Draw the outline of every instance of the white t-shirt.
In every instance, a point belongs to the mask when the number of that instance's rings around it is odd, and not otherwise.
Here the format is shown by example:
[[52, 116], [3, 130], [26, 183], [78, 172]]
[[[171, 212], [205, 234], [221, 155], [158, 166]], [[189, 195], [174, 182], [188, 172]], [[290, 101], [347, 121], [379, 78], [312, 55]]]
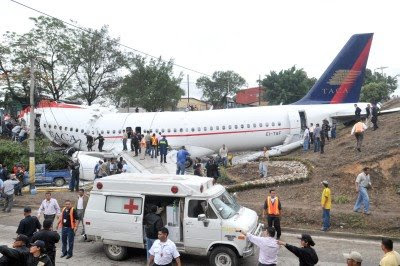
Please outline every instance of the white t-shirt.
[[80, 210], [84, 209], [83, 202], [83, 197], [78, 196], [77, 207], [77, 209], [82, 209]]
[[158, 238], [153, 244], [149, 252], [150, 255], [154, 256], [154, 262], [159, 265], [165, 265], [171, 263], [174, 258], [180, 257], [180, 255], [178, 251], [177, 250], [175, 243], [168, 239], [167, 240], [166, 242], [161, 242]]

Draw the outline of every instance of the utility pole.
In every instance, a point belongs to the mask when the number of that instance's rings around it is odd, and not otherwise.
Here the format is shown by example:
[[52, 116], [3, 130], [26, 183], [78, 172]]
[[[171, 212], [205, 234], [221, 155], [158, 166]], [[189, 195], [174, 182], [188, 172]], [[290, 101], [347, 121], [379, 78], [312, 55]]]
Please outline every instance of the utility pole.
[[29, 174], [30, 190], [31, 194], [36, 194], [35, 181], [35, 126], [35, 115], [34, 110], [35, 106], [34, 99], [35, 79], [34, 74], [34, 67], [35, 62], [33, 58], [30, 58], [31, 67], [30, 68], [30, 77], [31, 81], [30, 88], [30, 119], [29, 142]]
[[189, 81], [189, 74], [187, 74], [187, 91], [188, 89], [187, 94], [187, 105], [189, 106], [190, 97], [189, 96], [190, 92]]

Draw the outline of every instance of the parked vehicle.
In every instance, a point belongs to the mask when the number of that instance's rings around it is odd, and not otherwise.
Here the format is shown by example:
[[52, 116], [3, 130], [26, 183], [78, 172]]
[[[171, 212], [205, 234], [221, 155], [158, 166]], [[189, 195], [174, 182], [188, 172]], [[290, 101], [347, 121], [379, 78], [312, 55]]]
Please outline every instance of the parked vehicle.
[[70, 170], [68, 169], [56, 170], [50, 170], [48, 169], [46, 164], [38, 164], [36, 165], [35, 184], [38, 185], [42, 185], [49, 184], [54, 185], [58, 187], [60, 187], [70, 182], [71, 176]]

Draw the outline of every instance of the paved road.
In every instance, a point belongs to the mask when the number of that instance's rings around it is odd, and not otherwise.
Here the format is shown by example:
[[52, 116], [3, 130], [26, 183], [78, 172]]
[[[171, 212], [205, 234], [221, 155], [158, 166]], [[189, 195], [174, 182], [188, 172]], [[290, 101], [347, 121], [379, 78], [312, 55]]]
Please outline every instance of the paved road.
[[[378, 265], [382, 253], [379, 242], [375, 241], [354, 240], [350, 240], [327, 237], [314, 237], [314, 241], [317, 243], [316, 248], [320, 261], [318, 265], [336, 266], [337, 265], [345, 265], [342, 253], [357, 249], [364, 257], [363, 265]], [[75, 240], [74, 255], [70, 260], [56, 258], [57, 265], [138, 265], [145, 265], [146, 258], [143, 250], [132, 249], [128, 260], [121, 262], [115, 262], [108, 259], [103, 251], [101, 243], [85, 242], [77, 236]], [[0, 211], [0, 245], [12, 243], [19, 220], [22, 218], [22, 209], [14, 209], [9, 215]], [[290, 266], [298, 264], [296, 258], [284, 248], [280, 248], [278, 265]], [[208, 265], [208, 258], [183, 255], [182, 258], [184, 265]], [[299, 244], [299, 241], [294, 234], [283, 233], [282, 240], [286, 241], [292, 244]], [[257, 255], [241, 260], [241, 265], [257, 265]], [[57, 250], [57, 254], [59, 255], [60, 246], [58, 243]]]

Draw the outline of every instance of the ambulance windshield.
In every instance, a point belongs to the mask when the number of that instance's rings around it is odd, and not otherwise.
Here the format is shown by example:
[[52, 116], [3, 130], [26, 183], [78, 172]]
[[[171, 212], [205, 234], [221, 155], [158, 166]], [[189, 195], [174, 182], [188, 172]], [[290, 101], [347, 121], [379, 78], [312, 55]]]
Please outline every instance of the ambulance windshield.
[[225, 191], [223, 194], [216, 198], [212, 199], [212, 202], [215, 207], [216, 208], [223, 219], [228, 219], [234, 216], [240, 209], [240, 205], [237, 204], [235, 200], [229, 193]]

